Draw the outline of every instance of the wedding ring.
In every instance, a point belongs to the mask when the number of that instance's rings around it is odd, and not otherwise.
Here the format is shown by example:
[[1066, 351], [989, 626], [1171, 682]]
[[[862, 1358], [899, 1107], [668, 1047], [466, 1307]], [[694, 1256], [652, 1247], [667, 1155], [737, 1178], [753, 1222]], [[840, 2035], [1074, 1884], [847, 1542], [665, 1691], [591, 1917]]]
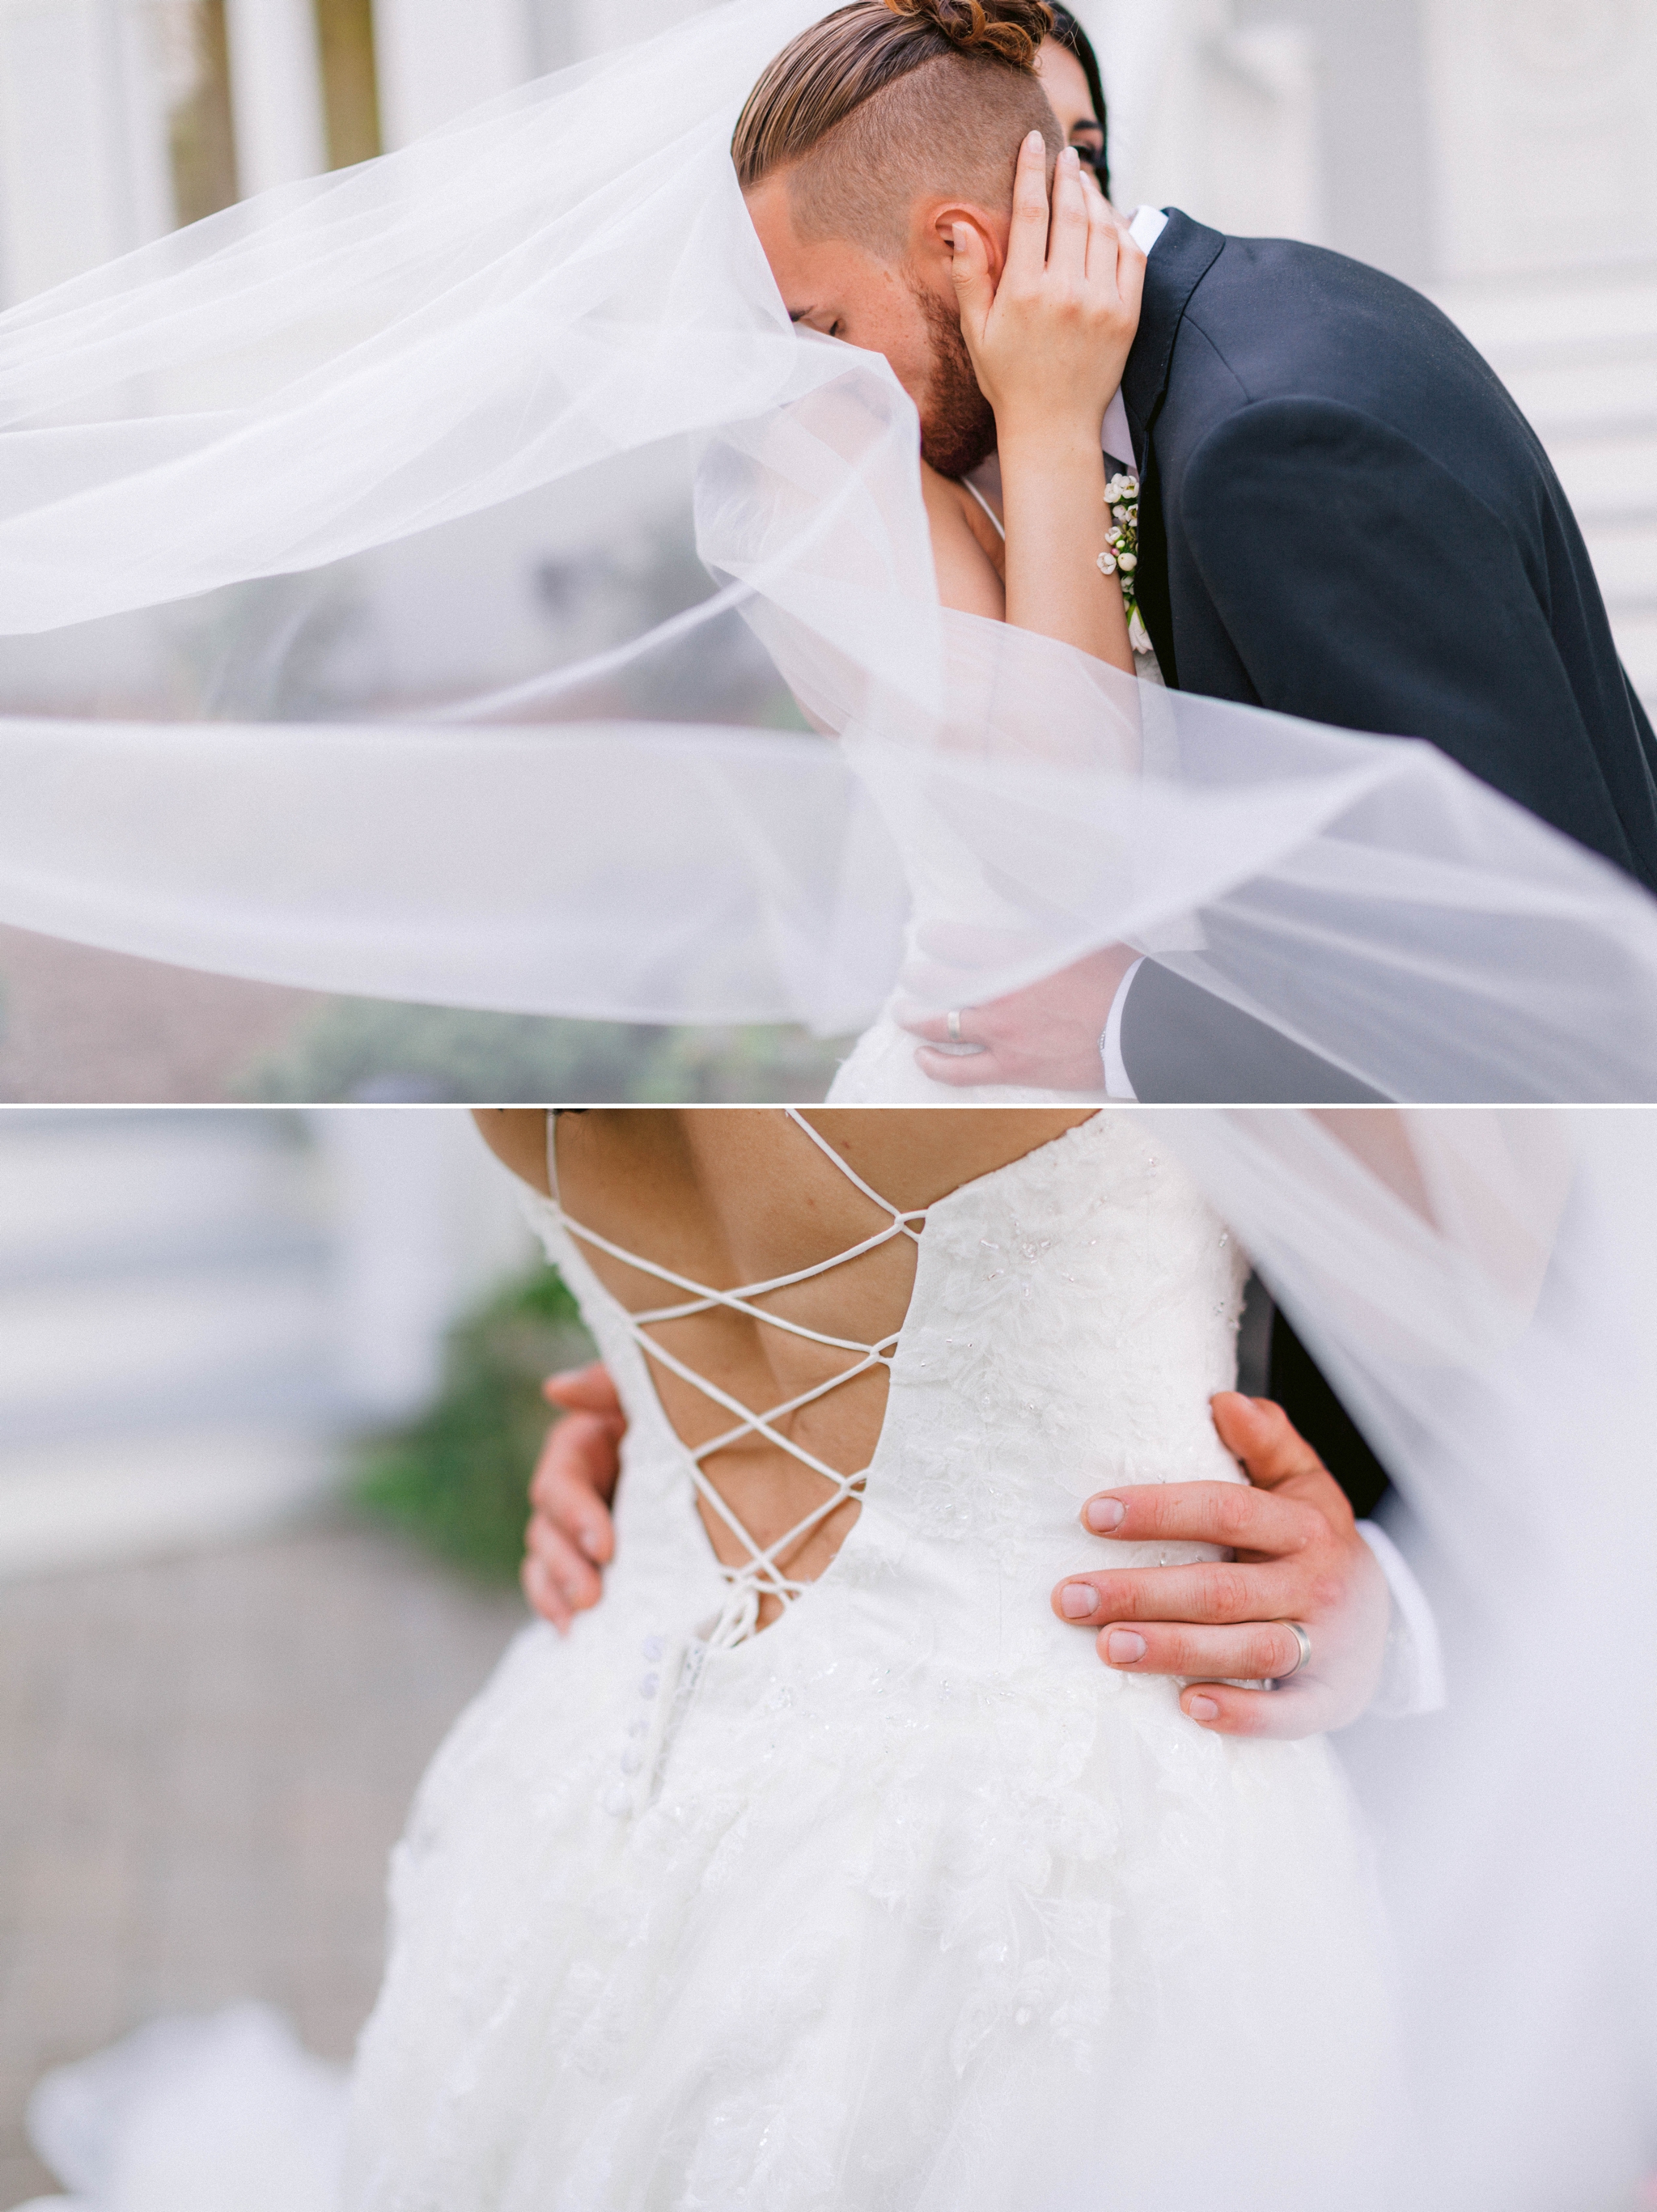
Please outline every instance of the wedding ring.
[[1267, 1680], [1266, 1687], [1275, 1691], [1310, 1664], [1312, 1650], [1311, 1639], [1306, 1628], [1296, 1621], [1288, 1620], [1277, 1624], [1289, 1629], [1296, 1638], [1299, 1649], [1294, 1667], [1286, 1674]]
[[963, 1042], [961, 1029], [961, 1012], [957, 1010], [950, 1010], [946, 1016], [946, 1029], [950, 1042], [958, 1045]]

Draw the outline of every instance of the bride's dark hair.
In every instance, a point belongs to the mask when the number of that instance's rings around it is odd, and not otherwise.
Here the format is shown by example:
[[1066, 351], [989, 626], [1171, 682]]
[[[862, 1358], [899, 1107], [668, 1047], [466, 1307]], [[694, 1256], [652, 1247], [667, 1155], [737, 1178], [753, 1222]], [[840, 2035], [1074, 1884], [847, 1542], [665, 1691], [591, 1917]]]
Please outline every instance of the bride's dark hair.
[[964, 192], [987, 204], [1008, 200], [1018, 148], [1030, 130], [1041, 131], [1055, 157], [1063, 144], [1033, 65], [1038, 47], [1053, 29], [1053, 10], [1042, 0], [853, 0], [796, 37], [769, 64], [750, 95], [733, 135], [732, 156], [744, 191], [786, 168], [796, 219], [810, 234], [853, 237], [878, 250], [901, 250], [909, 205], [927, 189]]
[[1050, 9], [1053, 21], [1050, 36], [1054, 42], [1064, 46], [1077, 61], [1086, 79], [1101, 131], [1102, 143], [1096, 155], [1084, 149], [1078, 149], [1083, 160], [1090, 164], [1107, 198], [1110, 192], [1108, 162], [1108, 118], [1105, 91], [1096, 52], [1085, 29], [1068, 8], [1055, 3]]

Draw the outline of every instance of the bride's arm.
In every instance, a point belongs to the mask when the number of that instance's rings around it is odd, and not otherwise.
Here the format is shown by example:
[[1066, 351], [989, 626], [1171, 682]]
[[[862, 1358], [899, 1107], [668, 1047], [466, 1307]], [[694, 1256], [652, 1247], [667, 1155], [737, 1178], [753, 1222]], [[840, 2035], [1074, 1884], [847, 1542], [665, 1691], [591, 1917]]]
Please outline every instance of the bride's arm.
[[1059, 155], [1049, 208], [1043, 142], [1035, 134], [1020, 155], [1007, 256], [997, 278], [991, 258], [992, 240], [969, 222], [955, 227], [954, 266], [966, 337], [980, 387], [995, 410], [1006, 530], [1005, 618], [1010, 624], [1060, 640], [1130, 674], [1135, 668], [1119, 577], [1099, 570], [1109, 527], [1101, 431], [1106, 405], [1117, 386], [1138, 324], [1144, 258], [1098, 191], [1085, 185], [1072, 152]]
[[929, 520], [940, 600], [947, 608], [1000, 622], [1006, 619], [1005, 590], [993, 557], [974, 524], [976, 514], [986, 533], [990, 526], [962, 487], [922, 462], [922, 488]]

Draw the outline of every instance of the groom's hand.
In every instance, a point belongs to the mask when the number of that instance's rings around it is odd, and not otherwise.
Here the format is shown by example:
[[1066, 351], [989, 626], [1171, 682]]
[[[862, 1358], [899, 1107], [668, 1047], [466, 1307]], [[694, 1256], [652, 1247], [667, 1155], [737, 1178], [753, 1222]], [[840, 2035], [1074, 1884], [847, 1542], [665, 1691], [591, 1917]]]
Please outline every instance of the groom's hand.
[[[1120, 1541], [1199, 1541], [1228, 1547], [1229, 1562], [1087, 1572], [1070, 1577], [1053, 1592], [1053, 1607], [1061, 1618], [1096, 1632], [1100, 1658], [1115, 1672], [1187, 1677], [1179, 1701], [1187, 1716], [1215, 1734], [1295, 1738], [1342, 1727], [1364, 1712], [1379, 1683], [1390, 1616], [1390, 1594], [1380, 1566], [1359, 1533], [1346, 1497], [1278, 1406], [1228, 1391], [1211, 1401], [1217, 1431], [1249, 1476], [1249, 1486], [1213, 1482], [1116, 1488], [1089, 1500], [1080, 1517], [1092, 1533]], [[1310, 1638], [1310, 1661], [1297, 1668], [1298, 1646], [1287, 1622], [1298, 1621]], [[1277, 1692], [1236, 1688], [1233, 1682], [1286, 1678]]]
[[932, 1080], [959, 1087], [1004, 1085], [1099, 1094], [1105, 1089], [1101, 1042], [1118, 988], [1139, 955], [1129, 947], [1112, 945], [1021, 992], [960, 1012], [960, 1042], [979, 1048], [970, 1054], [944, 1051], [950, 1035], [945, 1017], [918, 1018], [904, 1024], [911, 1034], [927, 1042], [914, 1055], [918, 1065]]
[[595, 1607], [602, 1593], [600, 1569], [613, 1557], [615, 1537], [610, 1507], [620, 1471], [620, 1443], [628, 1425], [613, 1382], [601, 1362], [551, 1377], [543, 1384], [543, 1395], [563, 1413], [549, 1430], [531, 1484], [531, 1514], [521, 1577], [525, 1596], [534, 1610], [564, 1633], [576, 1612]]

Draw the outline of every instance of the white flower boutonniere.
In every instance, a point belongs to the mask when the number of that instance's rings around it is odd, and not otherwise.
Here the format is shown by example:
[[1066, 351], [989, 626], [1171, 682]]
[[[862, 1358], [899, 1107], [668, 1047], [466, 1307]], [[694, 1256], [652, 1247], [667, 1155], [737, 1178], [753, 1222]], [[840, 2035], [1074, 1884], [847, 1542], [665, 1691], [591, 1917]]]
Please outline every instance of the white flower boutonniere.
[[1137, 594], [1137, 573], [1138, 563], [1138, 516], [1139, 480], [1133, 475], [1118, 475], [1112, 477], [1106, 488], [1105, 502], [1111, 511], [1112, 525], [1107, 538], [1107, 550], [1100, 554], [1097, 565], [1102, 574], [1119, 575], [1128, 623], [1131, 646], [1137, 654], [1149, 654], [1153, 645], [1143, 619]]

